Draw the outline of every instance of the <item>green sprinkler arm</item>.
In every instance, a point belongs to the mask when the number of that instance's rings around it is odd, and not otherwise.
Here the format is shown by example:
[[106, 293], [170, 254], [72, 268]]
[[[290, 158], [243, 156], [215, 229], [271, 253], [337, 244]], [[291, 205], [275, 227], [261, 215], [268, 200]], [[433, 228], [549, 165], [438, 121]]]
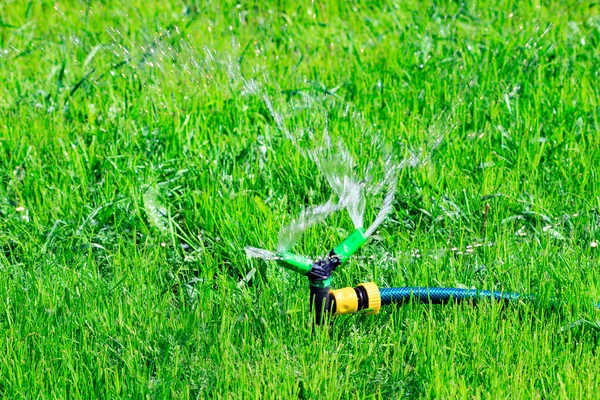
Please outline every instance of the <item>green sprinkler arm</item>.
[[330, 251], [328, 255], [323, 259], [312, 262], [310, 259], [287, 252], [278, 254], [279, 258], [277, 261], [279, 265], [308, 277], [309, 281], [310, 295], [310, 305], [311, 313], [314, 313], [314, 320], [315, 324], [319, 325], [323, 323], [324, 315], [331, 312], [333, 305], [332, 300], [335, 298], [330, 294], [331, 286], [331, 278], [334, 271], [340, 266], [346, 263], [351, 256], [365, 243], [367, 239], [364, 235], [365, 230], [362, 227], [354, 231], [341, 243]]

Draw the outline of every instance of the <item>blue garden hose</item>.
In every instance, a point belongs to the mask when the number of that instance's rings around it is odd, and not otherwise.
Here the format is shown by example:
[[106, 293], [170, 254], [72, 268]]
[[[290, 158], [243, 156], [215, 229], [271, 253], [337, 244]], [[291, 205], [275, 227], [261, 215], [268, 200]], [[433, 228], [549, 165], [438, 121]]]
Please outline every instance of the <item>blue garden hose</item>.
[[[353, 288], [349, 287], [330, 291], [327, 312], [337, 315], [358, 313], [369, 314], [377, 314], [382, 306], [392, 304], [403, 304], [411, 301], [426, 304], [441, 304], [466, 301], [473, 304], [479, 301], [493, 301], [505, 303], [520, 301], [535, 301], [536, 297], [532, 295], [507, 292], [472, 289], [432, 287], [417, 287], [379, 288], [372, 281]], [[553, 300], [547, 305], [551, 308], [556, 308], [565, 303], [559, 300]], [[593, 305], [600, 310], [600, 302]]]
[[412, 300], [424, 303], [440, 304], [452, 301], [458, 302], [465, 301], [475, 302], [479, 300], [493, 300], [507, 302], [518, 300], [531, 300], [532, 296], [515, 293], [472, 289], [450, 288], [428, 287], [403, 287], [399, 288], [380, 288], [381, 305], [396, 303], [401, 304]]
[[484, 300], [492, 300], [506, 303], [521, 300], [534, 300], [532, 295], [522, 295], [517, 293], [471, 289], [430, 287], [378, 288], [373, 282], [361, 284], [354, 288], [349, 287], [330, 291], [329, 311], [335, 315], [348, 314], [359, 312], [373, 314], [377, 314], [382, 306], [390, 304], [401, 304], [411, 301], [429, 304], [440, 304], [467, 301], [473, 303]]

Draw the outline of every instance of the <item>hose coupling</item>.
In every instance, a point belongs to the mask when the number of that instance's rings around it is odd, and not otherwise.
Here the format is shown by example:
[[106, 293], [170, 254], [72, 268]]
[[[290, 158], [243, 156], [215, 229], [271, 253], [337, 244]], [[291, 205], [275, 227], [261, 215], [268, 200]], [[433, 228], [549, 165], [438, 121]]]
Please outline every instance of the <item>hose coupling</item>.
[[378, 313], [381, 307], [381, 299], [378, 287], [372, 282], [359, 284], [356, 288], [349, 287], [330, 291], [330, 295], [333, 297], [331, 307], [333, 315], [340, 315], [358, 313], [363, 313], [369, 315]]

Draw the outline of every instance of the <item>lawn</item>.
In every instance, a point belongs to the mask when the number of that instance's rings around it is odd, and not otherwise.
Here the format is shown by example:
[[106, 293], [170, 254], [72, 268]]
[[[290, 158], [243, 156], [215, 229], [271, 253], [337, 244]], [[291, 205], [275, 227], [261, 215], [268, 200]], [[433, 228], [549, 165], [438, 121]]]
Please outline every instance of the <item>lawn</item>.
[[[0, 4], [0, 398], [298, 398], [302, 399], [389, 398], [597, 398], [600, 391], [600, 312], [593, 306], [600, 301], [600, 5], [596, 2], [491, 2], [409, 1], [219, 2], [164, 0], [157, 2], [3, 0]], [[328, 137], [348, 150], [361, 180], [369, 167], [375, 180], [381, 180], [390, 158], [399, 166], [396, 196], [388, 218], [350, 262], [335, 274], [334, 288], [371, 281], [382, 287], [421, 286], [461, 287], [535, 294], [535, 302], [465, 304], [388, 306], [375, 316], [338, 316], [329, 327], [311, 328], [306, 279], [265, 261], [246, 258], [245, 246], [277, 250], [279, 231], [307, 208], [337, 198], [308, 150], [325, 148]], [[322, 256], [355, 229], [345, 210], [308, 229], [292, 250], [313, 257]], [[366, 225], [377, 215], [384, 193], [367, 196]]]

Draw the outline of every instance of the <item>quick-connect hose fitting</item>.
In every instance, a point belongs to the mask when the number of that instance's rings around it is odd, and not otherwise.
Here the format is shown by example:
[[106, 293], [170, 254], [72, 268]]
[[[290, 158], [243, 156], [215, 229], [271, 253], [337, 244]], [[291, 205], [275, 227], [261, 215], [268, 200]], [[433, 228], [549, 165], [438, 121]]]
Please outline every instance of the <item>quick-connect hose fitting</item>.
[[333, 313], [336, 315], [340, 315], [356, 313], [358, 311], [359, 303], [357, 294], [354, 288], [350, 287], [340, 289], [332, 290], [331, 289], [330, 293], [333, 297], [335, 312]]
[[349, 287], [335, 290], [331, 290], [332, 300], [332, 313], [335, 315], [340, 315], [357, 313], [374, 314], [379, 312], [381, 305], [381, 300], [379, 290], [374, 283], [363, 283], [354, 288]]
[[358, 284], [358, 288], [362, 288], [366, 291], [367, 299], [367, 306], [364, 311], [366, 315], [370, 315], [378, 313], [381, 307], [381, 297], [379, 288], [375, 284], [371, 282], [366, 283]]

